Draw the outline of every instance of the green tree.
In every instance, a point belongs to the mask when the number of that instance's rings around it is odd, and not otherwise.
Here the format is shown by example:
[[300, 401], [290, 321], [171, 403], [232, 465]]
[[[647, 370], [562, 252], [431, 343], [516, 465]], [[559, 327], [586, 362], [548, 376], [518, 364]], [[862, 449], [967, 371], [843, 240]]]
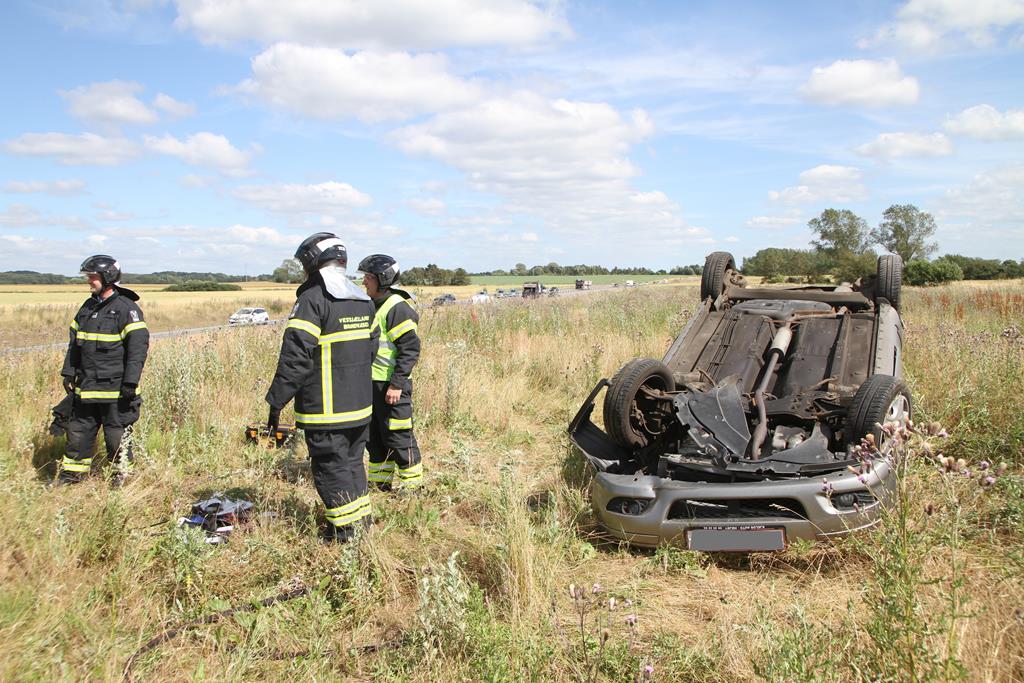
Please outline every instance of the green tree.
[[296, 259], [292, 258], [283, 260], [281, 265], [273, 271], [272, 278], [274, 282], [293, 283], [299, 283], [305, 280], [305, 276], [301, 263]]
[[451, 279], [450, 284], [454, 286], [467, 285], [471, 283], [469, 276], [466, 270], [462, 267], [454, 269]]
[[817, 217], [810, 220], [807, 225], [818, 238], [810, 241], [815, 250], [836, 257], [844, 253], [860, 254], [868, 250], [869, 243], [868, 239], [869, 235], [867, 223], [861, 218], [849, 210], [838, 210], [830, 208], [825, 210]]
[[920, 211], [915, 205], [891, 205], [883, 214], [883, 218], [879, 226], [870, 233], [871, 240], [881, 245], [891, 252], [900, 255], [905, 263], [918, 259], [924, 259], [937, 250], [937, 244], [929, 241], [936, 231], [936, 224], [932, 214]]

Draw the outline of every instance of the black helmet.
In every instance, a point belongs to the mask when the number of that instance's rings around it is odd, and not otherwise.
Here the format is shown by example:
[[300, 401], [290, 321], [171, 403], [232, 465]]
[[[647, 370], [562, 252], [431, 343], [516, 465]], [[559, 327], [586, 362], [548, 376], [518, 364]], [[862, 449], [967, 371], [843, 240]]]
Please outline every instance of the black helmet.
[[295, 253], [295, 258], [298, 259], [307, 273], [312, 273], [325, 263], [334, 260], [340, 260], [343, 266], [347, 266], [347, 251], [343, 242], [333, 233], [321, 232], [310, 236], [302, 242]]
[[382, 254], [374, 254], [364, 258], [359, 264], [358, 271], [376, 276], [381, 288], [383, 289], [393, 286], [399, 282], [400, 272], [399, 266], [397, 262], [393, 257]]
[[122, 275], [119, 264], [113, 257], [106, 255], [93, 255], [86, 259], [82, 264], [79, 271], [84, 274], [98, 274], [104, 287], [113, 285], [120, 281]]

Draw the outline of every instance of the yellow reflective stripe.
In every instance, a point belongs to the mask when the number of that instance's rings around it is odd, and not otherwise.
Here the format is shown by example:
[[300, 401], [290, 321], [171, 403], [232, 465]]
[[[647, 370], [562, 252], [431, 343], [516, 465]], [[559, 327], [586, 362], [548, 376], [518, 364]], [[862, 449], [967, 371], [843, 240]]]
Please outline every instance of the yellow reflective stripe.
[[410, 478], [422, 475], [423, 468], [422, 463], [418, 463], [407, 468], [399, 468], [396, 473], [402, 478]]
[[397, 325], [388, 332], [388, 336], [392, 341], [396, 340], [404, 334], [410, 331], [418, 329], [416, 321], [409, 319]]
[[370, 338], [370, 329], [363, 329], [361, 330], [355, 330], [338, 332], [320, 336], [319, 341], [320, 344], [327, 344], [339, 342], [368, 339]]
[[321, 332], [321, 328], [311, 322], [296, 318], [292, 318], [287, 322], [286, 329], [291, 328], [304, 331], [319, 339]]
[[368, 481], [376, 483], [386, 483], [391, 481], [395, 467], [395, 463], [391, 461], [387, 461], [380, 463], [370, 462], [368, 468]]
[[389, 418], [388, 429], [394, 431], [399, 430], [412, 429], [412, 418], [402, 419]]
[[120, 335], [121, 339], [124, 339], [129, 334], [134, 331], [141, 329], [148, 329], [147, 323], [143, 321], [132, 323], [127, 325], [121, 330]]
[[73, 472], [88, 472], [91, 468], [92, 458], [87, 458], [78, 460], [65, 456], [64, 457], [61, 464], [61, 468], [66, 471]]
[[369, 417], [372, 413], [372, 405], [362, 409], [338, 413], [324, 414], [326, 413], [314, 414], [295, 413], [296, 422], [310, 424], [340, 423], [355, 421]]
[[73, 320], [70, 325], [71, 329], [77, 331], [80, 327], [76, 320]]
[[322, 375], [321, 379], [322, 389], [322, 404], [324, 413], [329, 414], [333, 412], [332, 361], [332, 356], [331, 343], [321, 346], [321, 355]]
[[117, 342], [122, 340], [122, 336], [119, 334], [95, 333], [78, 330], [75, 337], [80, 340], [93, 341]]
[[75, 393], [83, 399], [117, 399], [120, 395], [120, 391], [84, 391], [76, 386]]
[[327, 521], [336, 526], [343, 526], [354, 522], [365, 517], [371, 513], [371, 502], [368, 495], [364, 495], [352, 502], [338, 507], [326, 509], [326, 515]]

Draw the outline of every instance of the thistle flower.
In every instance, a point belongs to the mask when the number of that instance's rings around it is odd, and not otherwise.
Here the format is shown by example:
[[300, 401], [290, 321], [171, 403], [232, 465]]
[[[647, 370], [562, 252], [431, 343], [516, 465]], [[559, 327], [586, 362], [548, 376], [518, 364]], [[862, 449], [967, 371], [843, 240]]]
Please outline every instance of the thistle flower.
[[996, 478], [991, 475], [983, 477], [980, 481], [980, 485], [984, 487], [989, 487], [996, 483]]
[[599, 583], [595, 582], [592, 587], [592, 593], [595, 594], [599, 593], [601, 590], [601, 586]]
[[983, 460], [978, 463], [978, 469], [982, 471], [988, 470], [990, 466], [990, 465], [989, 461]]
[[570, 598], [574, 600], [577, 599], [575, 583], [569, 583], [568, 590]]
[[1007, 463], [1001, 463], [996, 467], [995, 472], [996, 476], [1002, 476], [1007, 470]]
[[646, 664], [643, 669], [643, 680], [651, 680], [654, 671], [654, 667], [650, 664]]
[[827, 478], [823, 478], [821, 486], [821, 492], [827, 494], [831, 494], [834, 490], [833, 486], [831, 482], [829, 482]]
[[631, 627], [631, 628], [635, 626], [637, 622], [637, 618], [635, 614], [630, 614], [625, 617], [624, 621], [627, 625]]

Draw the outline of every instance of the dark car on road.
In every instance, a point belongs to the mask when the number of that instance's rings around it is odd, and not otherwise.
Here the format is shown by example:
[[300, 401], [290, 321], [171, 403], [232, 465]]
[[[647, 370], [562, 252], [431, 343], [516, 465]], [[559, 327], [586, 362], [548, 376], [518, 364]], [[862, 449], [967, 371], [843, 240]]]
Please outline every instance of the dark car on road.
[[[899, 312], [903, 262], [895, 255], [880, 256], [876, 272], [849, 285], [748, 288], [730, 253], [716, 252], [708, 255], [702, 276], [700, 305], [661, 360], [641, 358], [628, 361], [611, 380], [601, 379], [570, 424], [570, 438], [596, 470], [591, 496], [597, 519], [611, 535], [636, 545], [654, 547], [667, 542], [698, 551], [782, 550], [793, 539], [824, 539], [876, 524], [895, 479], [882, 424], [910, 419], [911, 396], [902, 379], [903, 324]], [[590, 421], [598, 394], [604, 389], [603, 430]], [[876, 454], [867, 467], [854, 447], [872, 443]]]

